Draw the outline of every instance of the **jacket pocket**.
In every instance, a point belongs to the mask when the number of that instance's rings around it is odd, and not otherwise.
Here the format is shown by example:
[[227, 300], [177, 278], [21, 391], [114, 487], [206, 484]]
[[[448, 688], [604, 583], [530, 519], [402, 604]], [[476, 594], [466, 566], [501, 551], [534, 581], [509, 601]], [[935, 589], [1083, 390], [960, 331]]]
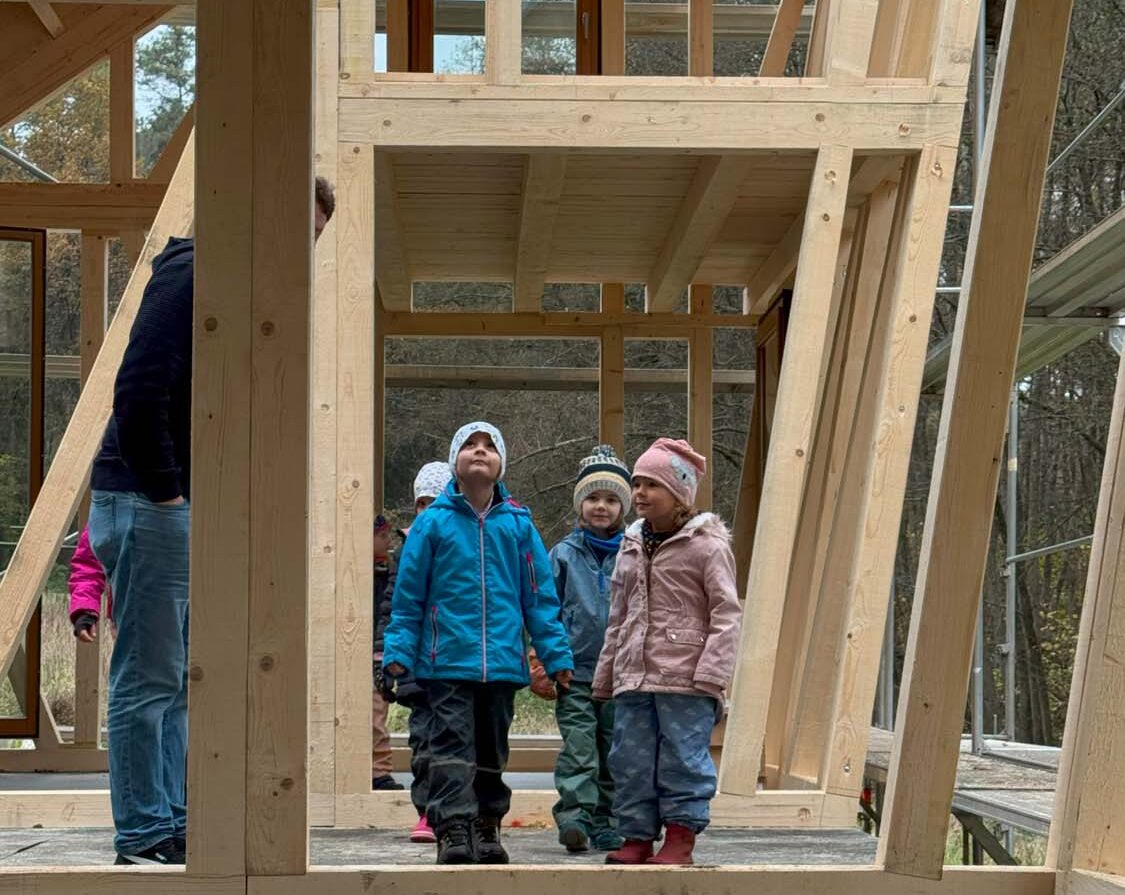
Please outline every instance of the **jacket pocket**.
[[529, 550], [525, 555], [531, 591], [533, 595], [538, 595], [538, 588], [532, 553]]
[[704, 630], [694, 628], [688, 629], [677, 628], [667, 630], [666, 635], [667, 640], [672, 643], [684, 646], [697, 646], [701, 648], [707, 639]]
[[432, 606], [430, 616], [430, 624], [431, 642], [430, 657], [431, 665], [436, 664], [436, 659], [438, 647], [439, 634], [438, 623], [438, 610], [437, 606]]

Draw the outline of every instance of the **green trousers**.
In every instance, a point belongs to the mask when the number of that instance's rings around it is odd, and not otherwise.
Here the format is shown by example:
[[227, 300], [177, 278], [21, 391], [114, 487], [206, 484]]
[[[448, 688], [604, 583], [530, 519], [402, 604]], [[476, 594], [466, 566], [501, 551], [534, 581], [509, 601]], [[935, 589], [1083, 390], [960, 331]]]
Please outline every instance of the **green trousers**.
[[553, 809], [556, 824], [580, 823], [591, 833], [615, 827], [611, 809], [613, 798], [613, 780], [608, 768], [608, 758], [613, 736], [614, 703], [592, 699], [590, 683], [572, 682], [568, 691], [560, 688], [556, 706], [556, 717], [563, 743], [555, 768], [555, 785], [560, 797]]

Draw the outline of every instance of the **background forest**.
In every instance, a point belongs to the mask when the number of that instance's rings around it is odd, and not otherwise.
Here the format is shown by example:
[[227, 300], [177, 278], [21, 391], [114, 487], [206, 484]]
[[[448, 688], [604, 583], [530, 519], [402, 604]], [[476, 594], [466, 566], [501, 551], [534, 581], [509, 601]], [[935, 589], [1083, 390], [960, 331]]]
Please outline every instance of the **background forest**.
[[[388, 388], [385, 470], [387, 511], [407, 521], [413, 474], [421, 463], [446, 456], [449, 436], [459, 423], [481, 416], [501, 426], [509, 443], [509, 484], [517, 498], [530, 506], [549, 545], [573, 524], [570, 497], [576, 463], [597, 443], [597, 392]], [[1020, 382], [1019, 551], [1091, 534], [1118, 357], [1105, 334], [1096, 332], [1089, 342]], [[1057, 745], [1061, 739], [1088, 554], [1082, 547], [1021, 564], [1017, 580], [1017, 678], [1003, 680], [1005, 486], [1002, 478], [984, 594], [986, 642], [985, 731], [1003, 733], [1005, 686], [1016, 687], [1018, 740]], [[108, 178], [108, 66], [102, 63], [13, 127], [0, 132], [0, 141], [62, 181], [100, 181]], [[1119, 106], [1084, 145], [1048, 177], [1035, 256], [1039, 264], [1120, 207], [1125, 196], [1125, 118]], [[1125, 77], [1118, 47], [1124, 13], [1120, 0], [1085, 0], [1076, 4], [1054, 135], [1054, 155], [1117, 94]], [[147, 171], [193, 98], [194, 30], [162, 26], [138, 43], [138, 172]], [[387, 364], [425, 363], [476, 366], [598, 367], [598, 344], [589, 340], [397, 339], [387, 340]], [[919, 414], [895, 577], [896, 666], [904, 651], [942, 395], [925, 394]], [[28, 394], [26, 377], [0, 377], [0, 570], [5, 566], [26, 512]], [[77, 355], [79, 315], [79, 235], [53, 232], [49, 235], [47, 332], [48, 354]], [[714, 410], [714, 505], [723, 518], [732, 519], [752, 397], [746, 393], [717, 393]], [[626, 452], [629, 462], [657, 435], [686, 437], [687, 399], [683, 388], [667, 392], [626, 392]], [[0, 354], [27, 354], [29, 341], [26, 271], [13, 249], [0, 243]], [[509, 309], [512, 289], [506, 284], [417, 283], [414, 302], [421, 309]], [[72, 716], [71, 693], [51, 679], [67, 674], [73, 651], [57, 574], [47, 608], [50, 667], [44, 673], [60, 723]], [[628, 40], [629, 73], [686, 74], [686, 40]], [[633, 340], [626, 343], [626, 367], [686, 368], [687, 343]], [[53, 377], [48, 383], [46, 453], [51, 457], [77, 396], [77, 380]], [[573, 71], [573, 41], [530, 38], [525, 48], [524, 69], [540, 73]], [[716, 72], [737, 75], [756, 71], [764, 42], [716, 37]], [[754, 369], [753, 333], [723, 330], [715, 333], [716, 369]], [[940, 279], [943, 286], [959, 283], [970, 217], [952, 214]], [[971, 86], [953, 203], [972, 204], [974, 91]], [[548, 285], [545, 309], [596, 310], [597, 285]], [[450, 45], [438, 61], [448, 71], [476, 71], [483, 61], [483, 39], [467, 38]], [[951, 333], [956, 310], [956, 294], [939, 294], [931, 340]], [[111, 247], [111, 295], [119, 296], [128, 273], [120, 246]], [[742, 306], [737, 284], [715, 288], [716, 311], [735, 312]], [[27, 180], [26, 172], [0, 159], [0, 180]], [[627, 286], [628, 307], [643, 309], [643, 286]], [[790, 72], [800, 71], [804, 46], [799, 42], [790, 57]]]

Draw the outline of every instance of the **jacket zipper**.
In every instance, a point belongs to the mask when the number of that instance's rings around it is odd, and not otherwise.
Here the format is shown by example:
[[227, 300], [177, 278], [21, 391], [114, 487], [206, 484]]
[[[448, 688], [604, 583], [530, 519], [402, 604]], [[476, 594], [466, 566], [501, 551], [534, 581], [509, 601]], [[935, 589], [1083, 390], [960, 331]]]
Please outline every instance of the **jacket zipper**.
[[528, 569], [530, 583], [532, 594], [537, 595], [538, 593], [537, 581], [533, 563], [532, 554], [529, 550], [526, 554], [526, 561]]
[[487, 605], [485, 567], [485, 535], [484, 528], [486, 519], [496, 504], [491, 504], [483, 514], [477, 513], [479, 525], [480, 577], [481, 589], [481, 609], [482, 683], [488, 683], [487, 660]]

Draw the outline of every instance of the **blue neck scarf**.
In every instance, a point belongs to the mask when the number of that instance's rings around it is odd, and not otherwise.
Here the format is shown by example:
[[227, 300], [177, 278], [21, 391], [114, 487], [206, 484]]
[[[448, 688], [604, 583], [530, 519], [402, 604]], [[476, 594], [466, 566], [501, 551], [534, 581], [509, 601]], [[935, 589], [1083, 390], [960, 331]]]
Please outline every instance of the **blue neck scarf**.
[[599, 538], [588, 529], [583, 528], [582, 532], [586, 543], [594, 552], [601, 562], [606, 556], [618, 553], [622, 540], [623, 534], [620, 530], [608, 538]]

